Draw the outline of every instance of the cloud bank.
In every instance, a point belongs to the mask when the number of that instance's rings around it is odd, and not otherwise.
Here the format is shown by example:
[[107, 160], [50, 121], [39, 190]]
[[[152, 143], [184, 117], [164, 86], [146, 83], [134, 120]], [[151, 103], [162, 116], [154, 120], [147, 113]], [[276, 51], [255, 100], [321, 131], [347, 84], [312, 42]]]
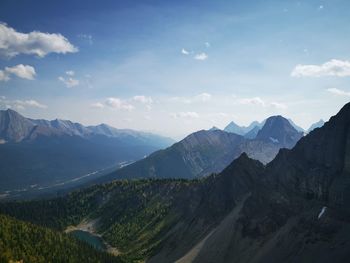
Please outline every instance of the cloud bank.
[[321, 77], [326, 76], [345, 77], [350, 76], [350, 61], [345, 61], [334, 59], [331, 60], [320, 65], [302, 65], [300, 64], [295, 67], [291, 73], [292, 78], [293, 77]]
[[7, 57], [14, 57], [20, 54], [35, 55], [40, 57], [44, 57], [50, 53], [59, 53], [64, 54], [77, 52], [79, 49], [69, 42], [67, 38], [60, 34], [54, 33], [44, 33], [37, 31], [33, 31], [29, 33], [23, 33], [19, 32], [3, 23], [0, 23], [0, 55]]
[[0, 81], [6, 81], [10, 80], [11, 75], [14, 75], [20, 78], [30, 80], [34, 80], [36, 73], [34, 67], [27, 65], [20, 64], [12, 67], [5, 67], [5, 69], [4, 70], [0, 70]]

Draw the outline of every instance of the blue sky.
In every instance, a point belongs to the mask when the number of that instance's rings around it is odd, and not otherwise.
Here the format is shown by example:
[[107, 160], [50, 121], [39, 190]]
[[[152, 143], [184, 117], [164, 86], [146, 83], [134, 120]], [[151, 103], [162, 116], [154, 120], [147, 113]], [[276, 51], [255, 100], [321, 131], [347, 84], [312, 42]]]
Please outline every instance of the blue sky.
[[152, 131], [177, 138], [196, 130], [209, 128], [214, 125], [222, 128], [231, 120], [243, 125], [278, 114], [291, 118], [298, 124], [305, 128], [322, 118], [326, 120], [337, 112], [350, 99], [350, 15], [350, 2], [345, 0], [324, 0], [284, 1], [278, 0], [250, 1], [57, 1], [4, 1], [0, 3], [0, 108], [10, 107], [29, 117], [50, 119], [63, 118], [87, 124], [107, 123], [118, 128], [129, 128]]

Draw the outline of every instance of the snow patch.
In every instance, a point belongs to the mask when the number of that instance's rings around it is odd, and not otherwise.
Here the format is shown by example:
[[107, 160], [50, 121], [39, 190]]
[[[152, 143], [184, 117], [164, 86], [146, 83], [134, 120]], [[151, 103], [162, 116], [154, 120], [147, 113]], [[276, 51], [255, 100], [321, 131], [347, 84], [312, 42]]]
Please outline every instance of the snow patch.
[[318, 216], [318, 219], [320, 219], [325, 212], [327, 208], [325, 205], [321, 210]]
[[271, 137], [268, 138], [274, 143], [279, 143], [279, 140], [275, 138]]

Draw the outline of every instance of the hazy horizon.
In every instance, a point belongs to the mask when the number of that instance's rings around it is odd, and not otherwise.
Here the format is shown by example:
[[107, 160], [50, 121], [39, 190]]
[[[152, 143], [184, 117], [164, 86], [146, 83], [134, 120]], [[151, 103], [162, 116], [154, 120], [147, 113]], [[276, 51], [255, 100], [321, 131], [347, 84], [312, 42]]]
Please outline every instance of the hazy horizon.
[[344, 0], [328, 1], [322, 0], [298, 1], [257, 0], [248, 2], [236, 1], [138, 1], [128, 2], [107, 1], [102, 5], [93, 1], [55, 2], [35, 1], [16, 2], [2, 0], [0, 11], [0, 109], [11, 108], [29, 118], [66, 119], [86, 125], [105, 123], [117, 128], [127, 128], [154, 132], [175, 138], [180, 138], [192, 132], [214, 126], [224, 128], [231, 120], [240, 125], [247, 125], [256, 120], [260, 121], [272, 115], [281, 115], [291, 119], [306, 130], [313, 123], [321, 119], [326, 121], [340, 109], [350, 99], [350, 33], [349, 2]]

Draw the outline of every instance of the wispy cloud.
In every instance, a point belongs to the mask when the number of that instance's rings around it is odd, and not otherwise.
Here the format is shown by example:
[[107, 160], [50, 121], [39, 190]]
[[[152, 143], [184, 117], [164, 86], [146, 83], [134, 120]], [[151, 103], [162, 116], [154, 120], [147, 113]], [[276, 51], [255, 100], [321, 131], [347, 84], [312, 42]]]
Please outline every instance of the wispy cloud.
[[75, 74], [75, 72], [71, 70], [65, 72], [67, 76], [67, 77], [60, 76], [59, 75], [58, 80], [65, 84], [67, 88], [71, 88], [79, 85], [80, 81], [77, 79], [73, 78], [73, 77]]
[[135, 107], [131, 104], [126, 101], [116, 97], [111, 97], [106, 99], [105, 104], [106, 105], [112, 108], [114, 108], [120, 110], [125, 110], [130, 111], [134, 109]]
[[199, 114], [196, 112], [181, 112], [177, 113], [173, 113], [169, 115], [173, 118], [189, 118], [191, 119], [195, 118], [199, 118]]
[[182, 47], [181, 53], [184, 55], [189, 55], [190, 53], [190, 52], [183, 48]]
[[212, 99], [212, 95], [208, 93], [204, 92], [202, 93], [201, 93], [192, 97], [173, 97], [169, 99], [172, 101], [179, 102], [183, 103], [188, 104], [199, 102], [207, 102]]
[[75, 74], [75, 72], [71, 70], [67, 71], [66, 70], [66, 75], [70, 76], [74, 76]]
[[212, 96], [211, 94], [207, 93], [202, 93], [200, 94], [196, 96], [195, 96], [194, 100], [197, 101], [207, 102], [207, 101], [211, 100]]
[[350, 61], [345, 61], [334, 59], [331, 60], [320, 65], [302, 65], [300, 64], [295, 67], [291, 73], [292, 78], [293, 77], [317, 77], [328, 76], [345, 77], [350, 76]]
[[153, 103], [153, 99], [150, 97], [149, 97], [142, 95], [136, 95], [138, 96], [134, 96], [133, 99], [135, 101], [145, 104], [151, 104]]
[[104, 104], [100, 102], [95, 102], [97, 103], [93, 103], [89, 106], [91, 106], [91, 108], [102, 109], [106, 106]]
[[10, 80], [10, 76], [13, 75], [17, 76], [17, 77], [29, 80], [33, 80], [35, 78], [36, 74], [34, 67], [27, 65], [20, 64], [12, 67], [5, 67], [5, 69], [4, 70], [0, 70], [0, 81], [6, 81]]
[[327, 90], [327, 91], [335, 95], [340, 96], [350, 97], [350, 92], [349, 92], [335, 88], [330, 88], [328, 89]]
[[42, 104], [35, 100], [17, 100], [13, 102], [16, 104], [21, 105], [25, 107], [33, 107], [37, 108], [46, 109], [47, 107], [46, 105]]
[[208, 55], [204, 52], [200, 53], [199, 53], [194, 56], [194, 59], [202, 61], [206, 60], [208, 57]]
[[63, 35], [54, 33], [52, 34], [48, 33], [44, 33], [37, 31], [33, 31], [29, 33], [23, 33], [19, 32], [3, 23], [0, 23], [0, 55], [8, 57], [13, 57], [21, 54], [36, 55], [40, 57], [43, 57], [50, 53], [61, 53], [63, 54], [77, 52], [78, 48], [71, 44]]
[[254, 97], [252, 98], [247, 98], [239, 99], [239, 103], [245, 105], [257, 105], [265, 107], [266, 103], [259, 97]]
[[92, 35], [88, 34], [78, 34], [77, 37], [85, 40], [88, 41], [88, 42], [91, 46], [93, 43], [93, 39]]
[[0, 105], [3, 107], [8, 108], [12, 108], [20, 110], [23, 110], [28, 107], [34, 108], [45, 109], [47, 108], [47, 105], [40, 103], [36, 100], [31, 99], [27, 100], [10, 100], [8, 99], [4, 96], [0, 96]]
[[285, 109], [289, 108], [285, 104], [278, 102], [269, 102], [264, 100], [259, 97], [253, 97], [251, 98], [246, 98], [238, 99], [238, 103], [244, 105], [253, 105], [263, 107], [270, 107], [278, 109]]
[[137, 95], [137, 96], [132, 97], [133, 101], [138, 102], [144, 104], [147, 110], [150, 111], [152, 108], [153, 101], [152, 97], [141, 95]]

